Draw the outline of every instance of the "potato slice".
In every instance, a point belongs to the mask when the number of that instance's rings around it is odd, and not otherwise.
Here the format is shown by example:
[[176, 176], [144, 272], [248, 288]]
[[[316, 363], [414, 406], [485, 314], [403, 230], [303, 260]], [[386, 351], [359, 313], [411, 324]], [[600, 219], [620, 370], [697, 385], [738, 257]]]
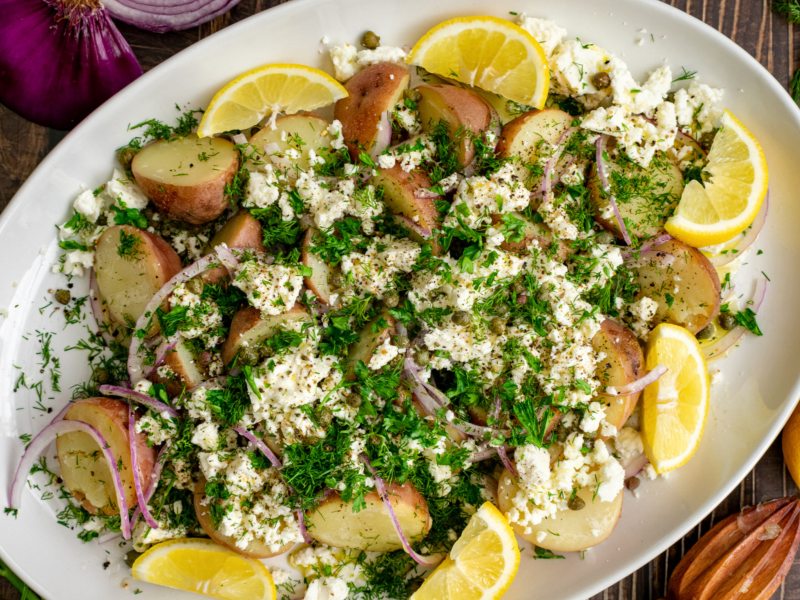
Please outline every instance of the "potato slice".
[[334, 117], [342, 123], [342, 135], [353, 160], [357, 161], [359, 154], [364, 151], [374, 158], [384, 151], [391, 142], [392, 130], [390, 118], [392, 109], [402, 98], [403, 92], [408, 88], [409, 74], [407, 67], [385, 62], [366, 67], [346, 82], [345, 87], [349, 93], [348, 97], [338, 100], [335, 105]]
[[301, 305], [296, 304], [293, 308], [279, 315], [262, 316], [259, 310], [253, 307], [245, 307], [236, 312], [232, 320], [229, 334], [222, 347], [222, 362], [227, 365], [237, 358], [240, 364], [256, 364], [261, 357], [260, 345], [267, 339], [282, 329], [291, 326], [298, 321], [304, 321], [310, 319], [308, 312]]
[[647, 296], [659, 303], [653, 325], [664, 321], [682, 326], [693, 333], [697, 333], [716, 317], [719, 311], [720, 301], [720, 284], [719, 277], [713, 265], [700, 251], [680, 241], [673, 239], [650, 250], [640, 257], [635, 264], [635, 270], [640, 291], [638, 297]]
[[[126, 225], [109, 227], [101, 236], [96, 243], [95, 267], [98, 290], [107, 307], [111, 318], [117, 323], [131, 327], [139, 317], [155, 293], [173, 276], [182, 269], [180, 259], [170, 245], [157, 235]], [[156, 328], [154, 323], [150, 333]]]
[[426, 173], [420, 169], [406, 173], [398, 164], [389, 169], [378, 169], [377, 173], [372, 180], [374, 186], [383, 188], [383, 200], [387, 208], [395, 215], [400, 217], [400, 222], [410, 230], [412, 239], [421, 243], [428, 240], [432, 240], [435, 232], [440, 227], [440, 218], [435, 203], [435, 197], [429, 191], [433, 184]]
[[450, 85], [422, 85], [416, 88], [420, 95], [418, 106], [420, 119], [423, 131], [430, 132], [442, 121], [446, 124], [451, 137], [457, 142], [456, 155], [460, 167], [464, 168], [472, 162], [475, 152], [473, 138], [487, 131], [497, 119], [493, 109], [480, 95], [471, 90]]
[[[646, 169], [628, 160], [607, 161], [605, 164], [606, 174], [613, 190], [617, 188], [616, 202], [629, 234], [643, 239], [654, 236], [661, 232], [668, 217], [672, 215], [681, 197], [684, 185], [682, 172], [664, 153], [658, 153]], [[606, 193], [602, 189], [596, 164], [592, 166], [587, 185], [590, 191], [590, 199], [595, 209], [595, 217], [598, 223], [621, 239], [622, 234]], [[621, 182], [619, 189], [614, 186], [615, 177]]]
[[256, 539], [252, 540], [244, 549], [236, 545], [235, 538], [222, 534], [214, 525], [205, 493], [205, 480], [201, 478], [196, 485], [193, 496], [193, 501], [195, 512], [198, 522], [205, 533], [215, 542], [247, 557], [259, 559], [268, 558], [282, 554], [291, 549], [296, 544], [290, 543], [273, 552], [268, 546]]
[[[94, 439], [86, 433], [74, 432], [59, 436], [56, 441], [57, 455], [64, 485], [86, 510], [93, 514], [120, 514], [110, 468]], [[81, 421], [90, 425], [99, 431], [108, 444], [117, 463], [128, 507], [132, 507], [136, 501], [129, 445], [128, 424], [129, 409], [127, 402], [103, 397], [94, 397], [74, 402], [65, 414], [64, 419]], [[156, 460], [156, 450], [147, 445], [146, 436], [142, 433], [138, 433], [135, 440], [140, 481], [148, 481]]]
[[359, 338], [352, 346], [349, 350], [348, 356], [346, 360], [346, 375], [348, 379], [353, 379], [355, 367], [361, 360], [365, 365], [369, 365], [370, 361], [378, 348], [396, 332], [395, 327], [395, 320], [387, 314], [378, 317], [365, 325], [359, 333]]
[[[321, 149], [330, 145], [330, 138], [327, 133], [329, 122], [320, 117], [309, 114], [294, 114], [280, 117], [275, 121], [275, 127], [267, 126], [263, 128], [250, 138], [249, 143], [256, 148], [266, 157], [281, 168], [295, 168], [306, 171], [311, 167], [309, 151], [313, 151], [318, 156]], [[285, 153], [290, 149], [297, 150], [301, 155], [297, 158], [288, 158]]]
[[304, 278], [305, 284], [323, 304], [327, 305], [331, 304], [331, 298], [333, 294], [331, 282], [332, 269], [325, 261], [311, 251], [314, 241], [314, 237], [318, 235], [319, 231], [314, 228], [309, 228], [306, 232], [302, 246], [302, 261], [303, 265], [311, 269], [312, 274]]
[[[557, 247], [555, 257], [562, 261], [566, 259], [570, 252], [569, 244], [563, 240], [559, 239], [555, 239], [551, 231], [545, 224], [534, 222], [528, 219], [520, 213], [509, 213], [514, 217], [524, 223], [521, 233], [522, 237], [521, 241], [512, 241], [506, 240], [499, 246], [503, 250], [517, 254], [528, 254], [530, 253], [533, 242], [537, 242], [540, 249], [544, 250], [550, 248], [554, 241]], [[499, 215], [492, 215], [492, 222], [497, 227], [502, 227], [503, 221], [503, 216]]]
[[179, 339], [174, 349], [165, 354], [164, 365], [169, 368], [173, 375], [167, 377], [155, 376], [157, 382], [166, 386], [168, 393], [172, 396], [178, 396], [184, 389], [189, 390], [203, 382], [207, 377], [199, 367], [193, 353], [183, 339]]
[[239, 164], [238, 154], [233, 144], [226, 139], [213, 137], [200, 139], [193, 135], [186, 137], [156, 141], [144, 147], [133, 159], [131, 167], [136, 182], [162, 213], [171, 218], [197, 225], [212, 221], [221, 215], [228, 206], [223, 189], [233, 178]]
[[[628, 328], [611, 319], [605, 319], [592, 340], [593, 349], [598, 353], [602, 353], [604, 357], [597, 365], [596, 375], [602, 386], [621, 386], [631, 383], [644, 375], [644, 354], [637, 338]], [[639, 392], [623, 396], [599, 395], [597, 399], [605, 405], [606, 421], [620, 430], [632, 413], [641, 394]]]
[[[531, 533], [526, 534], [521, 526], [513, 525], [517, 534], [524, 539], [540, 547], [556, 552], [575, 552], [585, 550], [602, 542], [611, 534], [621, 514], [623, 498], [622, 490], [612, 502], [604, 502], [594, 497], [594, 489], [586, 487], [579, 490], [576, 495], [585, 503], [581, 510], [566, 509], [558, 511], [554, 517], [544, 519], [539, 524], [532, 527]], [[505, 513], [511, 508], [512, 499], [516, 494], [518, 487], [513, 477], [508, 471], [504, 471], [498, 483], [498, 507]]]
[[[355, 513], [352, 503], [343, 501], [338, 493], [333, 494], [323, 501], [314, 509], [306, 513], [306, 523], [310, 536], [321, 543], [340, 548], [351, 548], [379, 552], [387, 552], [400, 549], [402, 545], [393, 526], [387, 509], [377, 493], [373, 491], [364, 497], [366, 506]], [[426, 500], [409, 482], [402, 485], [388, 484], [387, 491], [393, 508], [402, 530], [409, 541], [413, 543], [425, 537], [431, 528], [432, 523]]]
[[556, 145], [561, 137], [572, 125], [575, 118], [562, 110], [550, 108], [532, 111], [522, 114], [505, 125], [502, 130], [497, 145], [497, 152], [500, 156], [507, 157], [518, 156], [525, 163], [538, 163], [542, 154], [548, 157], [552, 147]]
[[[206, 250], [206, 254], [212, 252], [217, 245], [225, 244], [230, 248], [251, 249], [257, 252], [264, 252], [262, 227], [259, 221], [246, 210], [242, 209], [232, 216], [212, 238]], [[212, 283], [216, 283], [228, 277], [228, 270], [220, 266], [205, 271], [202, 276], [203, 280]]]

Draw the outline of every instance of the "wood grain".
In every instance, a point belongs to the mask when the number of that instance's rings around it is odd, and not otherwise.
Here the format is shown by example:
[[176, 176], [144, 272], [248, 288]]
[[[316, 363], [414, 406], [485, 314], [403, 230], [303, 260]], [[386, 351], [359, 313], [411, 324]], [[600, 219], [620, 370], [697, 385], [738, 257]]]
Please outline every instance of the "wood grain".
[[[797, 65], [798, 32], [784, 18], [771, 12], [771, 0], [665, 0], [670, 4], [707, 23], [735, 41], [764, 65], [785, 87]], [[755, 468], [719, 506], [684, 538], [655, 560], [591, 600], [656, 600], [664, 597], [668, 574], [692, 544], [717, 521], [747, 505], [766, 499], [798, 492], [783, 464], [779, 442], [775, 442]], [[54, 131], [29, 123], [0, 105], [0, 210], [4, 207], [34, 168], [64, 135]], [[160, 35], [150, 34], [122, 24], [120, 29], [131, 44], [145, 70], [158, 64], [175, 53], [231, 23], [283, 2], [279, 0], [243, 0], [231, 13], [193, 30]], [[774, 599], [800, 600], [800, 568], [795, 567]], [[0, 580], [0, 600], [19, 600], [19, 594], [4, 581]]]

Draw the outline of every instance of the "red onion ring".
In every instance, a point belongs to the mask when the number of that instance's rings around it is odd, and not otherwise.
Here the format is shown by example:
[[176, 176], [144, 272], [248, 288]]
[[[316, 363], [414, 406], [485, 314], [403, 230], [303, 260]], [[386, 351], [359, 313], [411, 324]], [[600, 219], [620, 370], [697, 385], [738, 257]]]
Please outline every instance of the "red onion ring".
[[564, 142], [577, 131], [577, 127], [570, 127], [561, 134], [557, 141], [552, 154], [546, 163], [544, 169], [543, 178], [541, 183], [539, 192], [542, 198], [549, 194], [551, 189], [551, 185], [552, 173], [564, 149]]
[[89, 305], [99, 333], [109, 347], [114, 340], [113, 336], [109, 333], [109, 322], [102, 306], [94, 268], [89, 269]]
[[[763, 206], [743, 237], [735, 245], [730, 248], [726, 249], [721, 253], [707, 255], [710, 261], [714, 266], [719, 267], [726, 265], [740, 257], [757, 239], [766, 222], [769, 209], [769, 193], [764, 200]], [[708, 249], [701, 249], [705, 253]]]
[[369, 153], [371, 158], [375, 159], [387, 149], [391, 143], [392, 134], [391, 115], [391, 110], [382, 113], [378, 124], [375, 140], [372, 148]]
[[103, 395], [119, 397], [141, 404], [151, 409], [160, 414], [167, 413], [170, 417], [179, 418], [179, 412], [174, 408], [148, 395], [135, 390], [119, 386], [105, 384], [98, 387], [98, 391]]
[[168, 353], [175, 349], [179, 339], [180, 334], [176, 332], [177, 333], [167, 339], [162, 341], [155, 350], [156, 357], [154, 362], [149, 371], [146, 373], [145, 378], [149, 379], [151, 377], [156, 373], [158, 368], [165, 363]]
[[514, 463], [509, 457], [506, 450], [505, 446], [499, 446], [497, 449], [497, 453], [503, 466], [515, 477], [518, 477], [518, 473], [516, 467]]
[[432, 230], [419, 225], [409, 218], [401, 215], [392, 215], [392, 218], [402, 226], [424, 239], [429, 239], [432, 235]]
[[196, 0], [188, 2], [169, 3], [165, 2], [147, 2], [140, 0], [104, 0], [103, 5], [114, 18], [146, 30], [158, 33], [184, 30], [205, 23], [213, 18], [229, 11], [240, 0]]
[[475, 463], [490, 459], [494, 457], [497, 453], [498, 447], [489, 446], [476, 451], [470, 455], [467, 461], [469, 463]]
[[298, 524], [299, 529], [305, 543], [312, 544], [314, 540], [313, 539], [308, 532], [305, 521], [304, 512], [302, 509], [297, 509], [295, 513]]
[[134, 326], [129, 349], [129, 356], [127, 365], [130, 382], [134, 385], [145, 377], [140, 350], [144, 340], [137, 335], [137, 331], [146, 331], [155, 311], [174, 289], [178, 285], [195, 277], [213, 266], [218, 259], [217, 255], [213, 254], [201, 258], [188, 266], [168, 280], [151, 299], [147, 304]]
[[224, 243], [216, 246], [214, 250], [217, 257], [222, 264], [231, 274], [239, 268], [240, 262], [231, 249]]
[[[717, 359], [724, 355], [729, 350], [739, 342], [742, 337], [748, 330], [741, 325], [737, 325], [727, 333], [714, 343], [702, 349], [707, 360]], [[752, 305], [752, 310], [757, 314], [765, 298], [768, 285], [767, 279], [758, 279], [756, 283], [752, 300], [746, 303]]]
[[627, 260], [637, 255], [641, 255], [647, 253], [653, 249], [673, 239], [671, 235], [666, 233], [664, 233], [651, 237], [646, 241], [637, 249], [632, 248], [622, 251], [622, 255], [625, 260]]
[[128, 431], [129, 439], [129, 447], [131, 458], [131, 465], [133, 476], [134, 486], [139, 510], [145, 521], [152, 529], [158, 529], [159, 525], [152, 516], [148, 508], [141, 482], [136, 444], [135, 417], [132, 407], [129, 405]]
[[374, 468], [365, 454], [361, 454], [360, 458], [369, 471], [375, 483], [375, 488], [388, 511], [393, 526], [406, 553], [416, 562], [422, 566], [432, 567], [438, 564], [445, 557], [442, 555], [428, 556], [420, 555], [414, 550], [403, 532], [389, 497], [385, 483]]
[[267, 445], [263, 440], [257, 438], [254, 434], [243, 427], [239, 426], [233, 428], [234, 431], [246, 439], [251, 443], [263, 454], [268, 458], [273, 467], [278, 468], [282, 468], [282, 462], [277, 456]]
[[108, 443], [99, 431], [92, 426], [82, 421], [74, 420], [63, 420], [63, 410], [54, 420], [34, 436], [26, 448], [15, 471], [8, 494], [8, 508], [15, 509], [20, 506], [21, 494], [31, 468], [37, 459], [47, 447], [52, 442], [60, 435], [77, 432], [85, 433], [91, 437], [100, 448], [107, 462], [111, 472], [118, 506], [120, 514], [122, 537], [129, 540], [131, 536], [131, 530], [124, 488], [115, 458]]
[[[145, 504], [149, 503], [156, 490], [164, 464], [163, 457], [167, 446], [163, 446], [158, 453], [150, 478], [147, 489], [144, 495]], [[138, 505], [134, 511], [131, 518], [131, 529], [133, 529], [136, 524], [141, 513], [141, 509]]]
[[620, 386], [610, 386], [605, 389], [604, 393], [613, 396], [621, 396], [628, 395], [640, 392], [646, 387], [657, 380], [669, 370], [666, 366], [659, 364], [640, 378], [628, 384]]
[[630, 246], [632, 242], [626, 227], [615, 198], [611, 191], [611, 187], [606, 174], [603, 156], [607, 141], [607, 135], [602, 135], [598, 137], [596, 144], [596, 156], [597, 174], [600, 179], [603, 190], [608, 194], [608, 198], [624, 241], [626, 245]]
[[625, 479], [638, 475], [645, 467], [648, 463], [648, 459], [644, 453], [638, 453], [627, 461], [623, 466], [625, 473], [624, 475]]

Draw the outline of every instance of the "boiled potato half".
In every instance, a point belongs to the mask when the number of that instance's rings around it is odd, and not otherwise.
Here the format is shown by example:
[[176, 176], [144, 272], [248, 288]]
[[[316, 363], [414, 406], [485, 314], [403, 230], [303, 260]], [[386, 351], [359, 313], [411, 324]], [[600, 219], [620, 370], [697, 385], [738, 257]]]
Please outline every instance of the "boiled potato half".
[[549, 157], [551, 150], [558, 142], [562, 136], [572, 125], [575, 118], [560, 109], [548, 109], [531, 111], [523, 114], [509, 122], [503, 127], [497, 146], [497, 152], [500, 156], [507, 157], [519, 156], [524, 163], [537, 163], [540, 159]]
[[301, 257], [303, 265], [311, 269], [311, 275], [304, 278], [306, 287], [313, 292], [320, 302], [326, 305], [330, 305], [333, 292], [331, 281], [332, 268], [323, 260], [311, 250], [316, 236], [320, 235], [320, 231], [312, 227], [307, 230], [303, 240]]
[[[328, 121], [317, 116], [308, 114], [295, 114], [279, 117], [275, 123], [275, 127], [266, 126], [250, 138], [249, 143], [256, 148], [266, 157], [281, 168], [289, 168], [307, 171], [311, 167], [310, 160], [310, 150], [319, 155], [321, 149], [330, 145], [330, 138], [327, 133]], [[286, 156], [286, 152], [291, 149], [296, 150], [301, 155], [297, 158], [290, 158]]]
[[634, 267], [640, 289], [639, 297], [646, 296], [656, 301], [658, 306], [653, 324], [667, 322], [682, 326], [693, 333], [697, 333], [716, 317], [719, 311], [721, 285], [715, 268], [700, 251], [678, 240], [672, 239], [641, 255]]
[[[91, 436], [82, 432], [74, 432], [60, 435], [56, 441], [57, 457], [65, 487], [87, 511], [93, 514], [119, 515], [115, 489], [110, 468], [98, 445]], [[131, 461], [128, 424], [129, 408], [127, 402], [103, 397], [94, 397], [74, 402], [64, 415], [64, 419], [81, 421], [96, 428], [107, 442], [116, 461], [125, 492], [125, 498], [129, 508], [136, 504], [136, 498]], [[140, 481], [148, 482], [156, 460], [156, 450], [148, 446], [145, 434], [138, 433], [135, 440]]]
[[[579, 510], [564, 509], [559, 511], [552, 517], [544, 519], [538, 524], [532, 527], [531, 533], [524, 533], [523, 529], [517, 525], [512, 525], [520, 537], [540, 547], [556, 552], [576, 552], [588, 549], [604, 541], [612, 532], [621, 514], [623, 498], [622, 490], [612, 502], [605, 502], [593, 497], [595, 491], [589, 487], [578, 490], [576, 495], [583, 503], [583, 507]], [[518, 488], [513, 476], [508, 471], [504, 471], [498, 483], [498, 504], [501, 511], [507, 513], [517, 492]]]
[[373, 185], [383, 188], [383, 200], [386, 206], [394, 215], [398, 216], [401, 224], [409, 229], [412, 239], [420, 243], [433, 238], [434, 233], [440, 226], [439, 214], [436, 208], [435, 197], [431, 195], [430, 190], [433, 184], [426, 173], [421, 170], [414, 170], [406, 173], [399, 164], [389, 169], [380, 168], [373, 178]]
[[231, 182], [239, 166], [238, 154], [232, 142], [222, 138], [211, 137], [199, 139], [193, 135], [167, 140], [160, 140], [150, 143], [134, 156], [131, 167], [136, 182], [161, 212], [170, 218], [197, 225], [207, 223], [219, 217], [229, 205], [223, 189]]
[[479, 95], [471, 90], [450, 85], [440, 85], [422, 85], [416, 88], [420, 95], [418, 106], [422, 130], [429, 133], [443, 121], [446, 125], [451, 138], [456, 142], [456, 157], [461, 169], [472, 163], [475, 155], [474, 137], [479, 136], [489, 130], [493, 123], [499, 122], [491, 106]]
[[521, 240], [506, 240], [500, 245], [501, 249], [518, 254], [530, 254], [533, 245], [535, 242], [540, 250], [548, 250], [555, 241], [555, 257], [562, 261], [566, 259], [570, 252], [569, 244], [565, 241], [554, 237], [552, 231], [543, 223], [535, 222], [518, 213], [509, 213], [508, 216], [492, 215], [492, 222], [497, 227], [502, 227], [503, 219], [512, 218], [522, 222]]
[[[205, 253], [211, 253], [219, 244], [224, 244], [231, 248], [253, 250], [257, 252], [264, 252], [262, 227], [259, 221], [255, 218], [245, 209], [242, 209], [235, 214], [218, 230], [209, 243]], [[228, 277], [228, 270], [224, 267], [220, 266], [206, 270], [202, 275], [203, 280], [212, 283], [216, 283]]]
[[[617, 387], [630, 384], [644, 375], [644, 354], [637, 338], [628, 328], [611, 319], [607, 319], [602, 322], [601, 327], [592, 340], [593, 349], [604, 358], [597, 363], [596, 376], [603, 387], [612, 386]], [[601, 394], [597, 398], [606, 406], [606, 421], [618, 429], [621, 429], [632, 413], [642, 393], [638, 393], [616, 396]]]
[[384, 151], [391, 142], [392, 131], [391, 120], [391, 111], [401, 101], [409, 81], [409, 73], [407, 67], [385, 62], [366, 67], [346, 82], [345, 87], [349, 93], [348, 97], [337, 100], [334, 110], [334, 117], [341, 122], [343, 138], [353, 160], [358, 162], [359, 153], [364, 152], [374, 158]]
[[[145, 307], [159, 289], [182, 268], [180, 259], [170, 245], [159, 236], [128, 225], [109, 227], [97, 241], [95, 259], [96, 279], [99, 293], [106, 306], [111, 317], [117, 323], [131, 327], [141, 315]], [[154, 333], [155, 322], [149, 332]]]
[[178, 396], [184, 389], [191, 390], [208, 378], [199, 367], [192, 350], [181, 337], [177, 342], [174, 349], [166, 353], [164, 360], [164, 365], [169, 368], [170, 374], [164, 377], [156, 374], [155, 379], [166, 386], [168, 393], [172, 396]]
[[[314, 510], [306, 512], [306, 523], [310, 536], [321, 543], [340, 548], [351, 548], [379, 552], [387, 552], [400, 549], [402, 545], [392, 523], [386, 507], [376, 491], [365, 495], [366, 506], [355, 513], [352, 503], [343, 501], [337, 492], [322, 501]], [[432, 523], [427, 504], [423, 496], [411, 484], [407, 483], [402, 485], [391, 484], [387, 485], [387, 492], [401, 528], [408, 540], [412, 543], [425, 537], [431, 528]]]
[[264, 341], [277, 333], [283, 328], [291, 326], [299, 321], [309, 320], [310, 316], [304, 308], [298, 304], [282, 314], [262, 316], [261, 312], [252, 306], [245, 307], [236, 312], [232, 320], [228, 336], [222, 347], [222, 359], [224, 364], [229, 365], [236, 358], [240, 364], [256, 364], [261, 358], [261, 346]]
[[198, 522], [205, 533], [215, 542], [247, 557], [259, 559], [268, 558], [285, 553], [293, 547], [293, 542], [278, 549], [274, 550], [259, 540], [255, 539], [248, 543], [244, 549], [236, 545], [236, 539], [220, 532], [214, 524], [209, 507], [210, 500], [205, 495], [205, 480], [201, 479], [197, 484], [193, 496], [193, 503]]
[[395, 332], [395, 321], [390, 315], [383, 315], [366, 324], [360, 332], [358, 340], [351, 346], [346, 362], [346, 373], [348, 378], [354, 378], [354, 370], [359, 361], [368, 366], [372, 358], [384, 342], [390, 339]]
[[[621, 158], [614, 161], [605, 161], [606, 175], [629, 234], [644, 239], [655, 236], [661, 232], [666, 221], [673, 213], [681, 197], [684, 185], [682, 173], [675, 163], [663, 153], [657, 153], [647, 169], [627, 159]], [[604, 191], [595, 163], [592, 167], [588, 182], [591, 203], [595, 207], [596, 222], [621, 239], [622, 233], [609, 201], [608, 194]]]

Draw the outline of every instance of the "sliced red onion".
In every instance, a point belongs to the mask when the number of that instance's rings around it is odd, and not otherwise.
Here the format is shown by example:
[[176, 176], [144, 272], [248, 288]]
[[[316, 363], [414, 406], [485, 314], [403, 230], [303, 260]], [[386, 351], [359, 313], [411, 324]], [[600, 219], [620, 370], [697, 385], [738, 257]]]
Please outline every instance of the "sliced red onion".
[[239, 268], [240, 262], [231, 249], [227, 245], [223, 243], [214, 248], [216, 254], [219, 260], [226, 269], [232, 274]]
[[168, 280], [151, 299], [145, 307], [141, 315], [136, 322], [132, 333], [127, 367], [130, 381], [134, 385], [144, 378], [143, 362], [140, 350], [144, 340], [136, 334], [140, 331], [146, 331], [156, 310], [169, 295], [176, 286], [189, 280], [210, 268], [219, 260], [215, 253], [201, 258], [188, 266]]
[[97, 325], [97, 329], [101, 336], [109, 347], [114, 340], [113, 336], [109, 333], [109, 323], [104, 310], [102, 306], [94, 268], [89, 270], [89, 302], [91, 311]]
[[401, 215], [392, 215], [392, 218], [404, 227], [413, 233], [424, 239], [429, 239], [432, 235], [432, 230], [421, 226], [409, 218]]
[[473, 452], [467, 460], [468, 463], [475, 463], [490, 459], [496, 456], [498, 448], [494, 446], [488, 446]]
[[426, 556], [418, 554], [412, 547], [401, 527], [388, 494], [385, 483], [374, 468], [365, 454], [361, 454], [360, 458], [369, 471], [375, 483], [375, 488], [388, 511], [393, 526], [406, 553], [416, 562], [422, 566], [431, 567], [435, 566], [443, 559], [444, 555]]
[[[153, 496], [157, 488], [158, 484], [164, 464], [163, 456], [166, 450], [166, 446], [163, 446], [160, 450], [158, 454], [150, 476], [144, 496], [145, 504], [149, 503]], [[141, 514], [141, 510], [139, 506], [137, 506], [134, 511], [131, 518], [131, 529], [133, 530]]]
[[238, 426], [233, 428], [234, 431], [246, 439], [256, 447], [260, 452], [266, 456], [274, 468], [282, 468], [282, 462], [263, 440], [257, 438], [254, 434], [243, 427]]
[[179, 339], [180, 334], [176, 332], [173, 336], [165, 340], [162, 340], [156, 349], [155, 353], [156, 357], [153, 364], [145, 375], [145, 378], [150, 378], [157, 372], [158, 368], [165, 363], [168, 353], [173, 351], [176, 347]]
[[120, 513], [122, 535], [124, 539], [130, 539], [131, 533], [127, 502], [124, 488], [115, 458], [106, 440], [99, 431], [92, 426], [84, 422], [75, 420], [64, 420], [59, 413], [56, 419], [39, 432], [31, 441], [26, 448], [13, 476], [11, 487], [8, 494], [8, 508], [16, 509], [20, 506], [21, 494], [31, 468], [40, 455], [44, 452], [48, 445], [60, 435], [77, 432], [85, 433], [91, 437], [100, 448], [111, 472], [118, 506]]
[[569, 139], [574, 134], [577, 129], [576, 127], [570, 127], [564, 131], [557, 141], [552, 154], [545, 165], [542, 181], [540, 187], [540, 193], [543, 198], [550, 193], [551, 187], [552, 174], [558, 161], [563, 153], [565, 141]]
[[[725, 266], [740, 257], [757, 239], [766, 222], [769, 209], [769, 195], [767, 195], [764, 200], [763, 206], [751, 225], [740, 240], [737, 241], [735, 245], [721, 253], [714, 254], [709, 257], [710, 262], [717, 267]], [[708, 249], [700, 249], [705, 252]]]
[[390, 145], [392, 136], [391, 115], [391, 111], [385, 111], [381, 115], [376, 134], [375, 141], [372, 148], [369, 153], [371, 158], [375, 159], [387, 149]]
[[175, 418], [179, 417], [179, 412], [174, 408], [148, 395], [135, 390], [119, 386], [111, 385], [100, 385], [98, 391], [104, 395], [124, 398], [133, 402], [141, 404], [151, 409], [160, 414], [166, 413], [170, 416]]
[[[737, 344], [748, 330], [741, 325], [737, 325], [714, 343], [703, 348], [704, 355], [709, 360], [719, 358], [725, 354], [728, 350]], [[765, 298], [768, 285], [767, 279], [758, 279], [755, 285], [753, 297], [747, 304], [751, 305], [754, 313], [758, 312]]]
[[632, 242], [615, 198], [611, 191], [611, 187], [607, 177], [603, 155], [606, 147], [607, 139], [607, 135], [600, 135], [596, 142], [596, 158], [597, 174], [600, 179], [603, 190], [608, 194], [608, 198], [624, 241], [626, 245], [630, 246]]
[[642, 377], [628, 384], [620, 386], [608, 387], [604, 390], [606, 394], [614, 396], [619, 396], [632, 394], [640, 392], [648, 385], [656, 381], [669, 370], [666, 366], [659, 364]]
[[232, 140], [234, 144], [240, 145], [244, 145], [248, 143], [248, 140], [246, 136], [242, 133], [236, 133], [231, 136], [231, 140]]
[[518, 473], [515, 465], [508, 455], [505, 446], [499, 446], [497, 449], [497, 453], [503, 466], [515, 477], [518, 477]]
[[128, 430], [129, 442], [129, 447], [131, 458], [131, 465], [133, 476], [134, 486], [139, 510], [145, 521], [151, 529], [158, 529], [159, 525], [152, 516], [147, 505], [141, 481], [136, 440], [137, 439], [135, 427], [136, 422], [134, 412], [131, 406], [129, 406]]
[[305, 543], [312, 544], [314, 540], [313, 539], [308, 532], [305, 521], [304, 511], [301, 509], [297, 509], [295, 513], [298, 524], [299, 529]]
[[152, 0], [150, 2], [133, 0], [104, 0], [103, 3], [112, 17], [142, 29], [158, 33], [185, 30], [207, 22], [216, 17], [227, 12], [237, 4], [239, 0], [210, 0], [174, 1], [164, 0], [160, 1]]
[[640, 256], [673, 239], [671, 235], [666, 233], [664, 233], [652, 237], [645, 242], [637, 249], [630, 248], [622, 252], [623, 259], [627, 260], [636, 256]]
[[648, 459], [644, 453], [639, 453], [623, 462], [622, 466], [623, 466], [625, 472], [624, 477], [627, 479], [638, 475], [645, 467], [648, 463]]
[[85, 0], [78, 2], [63, 0], [3, 1], [0, 22], [0, 70], [2, 82], [0, 86], [0, 102], [23, 117], [38, 124], [59, 129], [70, 129], [107, 99], [143, 73], [130, 46], [114, 24], [99, 0]]

